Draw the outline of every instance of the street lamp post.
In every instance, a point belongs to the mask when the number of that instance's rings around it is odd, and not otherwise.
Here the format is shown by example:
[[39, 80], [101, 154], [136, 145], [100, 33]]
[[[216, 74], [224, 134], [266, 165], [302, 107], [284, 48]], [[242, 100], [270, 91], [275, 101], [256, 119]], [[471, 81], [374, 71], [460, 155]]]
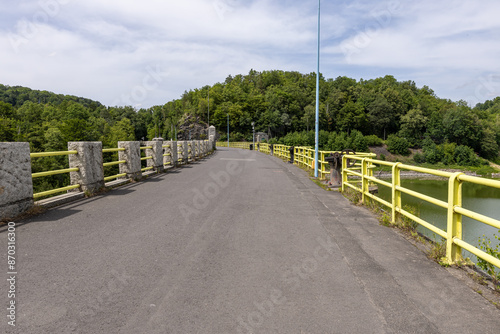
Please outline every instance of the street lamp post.
[[320, 11], [321, 9], [320, 0], [318, 0], [318, 39], [317, 62], [316, 86], [316, 112], [315, 135], [315, 162], [314, 175], [317, 179], [318, 175], [318, 163], [319, 163], [318, 159], [319, 143], [319, 80], [320, 58]]
[[252, 122], [251, 125], [252, 125], [253, 135], [253, 150], [255, 150], [255, 130], [254, 125], [255, 127], [255, 122]]
[[229, 115], [227, 112], [227, 146], [229, 149]]
[[208, 125], [207, 134], [207, 138], [210, 139], [209, 137], [210, 135], [210, 100], [209, 95], [210, 87], [208, 90]]

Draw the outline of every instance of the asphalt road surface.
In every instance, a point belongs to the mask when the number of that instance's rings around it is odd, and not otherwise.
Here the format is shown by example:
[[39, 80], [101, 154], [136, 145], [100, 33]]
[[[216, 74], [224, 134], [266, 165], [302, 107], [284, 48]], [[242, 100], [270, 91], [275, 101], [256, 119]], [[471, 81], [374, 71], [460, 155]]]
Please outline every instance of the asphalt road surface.
[[[351, 204], [336, 192], [326, 192], [314, 184], [305, 172], [276, 158], [256, 152], [219, 148], [215, 154], [199, 162], [132, 184], [115, 189], [103, 195], [61, 206], [25, 221], [16, 222], [17, 279], [16, 284], [16, 328], [7, 324], [9, 282], [2, 283], [2, 321], [0, 333], [215, 333], [499, 333], [500, 329], [500, 311], [436, 264], [391, 229], [381, 226], [369, 211]], [[7, 254], [7, 226], [0, 228], [0, 248]]]

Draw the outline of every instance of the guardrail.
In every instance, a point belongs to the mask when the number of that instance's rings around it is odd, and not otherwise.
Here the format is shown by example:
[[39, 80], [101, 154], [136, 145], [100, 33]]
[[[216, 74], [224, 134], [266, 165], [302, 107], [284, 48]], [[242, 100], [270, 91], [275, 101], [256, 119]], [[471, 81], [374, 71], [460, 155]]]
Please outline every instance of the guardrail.
[[[106, 153], [112, 153], [121, 152], [125, 151], [125, 148], [107, 148], [109, 149], [104, 149], [102, 150], [103, 154]], [[119, 161], [115, 161], [104, 163], [103, 162], [103, 167], [107, 167], [116, 165], [125, 164], [127, 160], [121, 160]], [[117, 179], [117, 178], [124, 177], [128, 174], [124, 173], [123, 173], [121, 174], [114, 175], [107, 177], [105, 177], [104, 180], [106, 182]]]
[[[32, 194], [35, 199], [75, 189], [80, 188], [80, 185], [70, 185], [72, 186], [63, 187], [54, 189], [47, 191]], [[32, 174], [32, 178], [36, 178], [53, 175], [63, 174], [73, 172], [77, 172], [80, 170], [77, 168], [70, 168], [66, 169], [33, 173]], [[46, 157], [62, 156], [66, 155], [67, 156], [73, 154], [77, 154], [77, 151], [63, 151], [59, 152], [48, 152], [34, 153], [30, 153], [30, 157], [31, 159], [35, 158]]]
[[[410, 219], [446, 240], [446, 258], [449, 263], [455, 263], [462, 259], [462, 248], [493, 265], [500, 268], [500, 260], [471, 244], [464, 241], [462, 234], [462, 217], [467, 217], [495, 228], [500, 229], [500, 220], [464, 208], [462, 204], [462, 184], [471, 183], [500, 189], [500, 181], [472, 176], [468, 176], [462, 173], [453, 173], [435, 170], [397, 163], [392, 163], [354, 155], [343, 156], [342, 183], [342, 192], [348, 187], [362, 194], [362, 200], [365, 204], [367, 197], [391, 209], [392, 213], [392, 222], [395, 223], [397, 216], [401, 215]], [[448, 178], [448, 200], [444, 201], [414, 191], [401, 186], [401, 170], [411, 171]], [[446, 230], [441, 229], [403, 209], [402, 194], [410, 195], [447, 211], [447, 219]], [[387, 201], [369, 192], [369, 182], [391, 188], [391, 202]], [[390, 166], [392, 170], [390, 182], [374, 177], [372, 170], [377, 165]], [[354, 167], [347, 167], [347, 159], [359, 162]]]
[[[0, 167], [0, 177], [9, 176], [8, 187], [2, 187], [0, 199], [0, 220], [18, 216], [31, 208], [36, 204], [47, 206], [51, 206], [80, 197], [84, 194], [89, 196], [100, 193], [105, 186], [117, 186], [116, 182], [109, 185], [105, 182], [115, 179], [123, 178], [123, 182], [138, 181], [147, 176], [143, 172], [153, 170], [157, 173], [165, 172], [165, 165], [177, 166], [178, 146], [176, 141], [166, 142], [160, 139], [143, 143], [144, 148], [139, 141], [118, 141], [118, 148], [103, 148], [102, 142], [68, 142], [68, 151], [30, 153], [30, 143], [24, 142], [0, 143], [0, 151], [2, 155]], [[193, 159], [199, 159], [212, 154], [214, 141], [192, 141]], [[38, 167], [39, 163], [35, 159], [46, 157], [57, 160], [57, 167]], [[44, 198], [71, 190], [78, 190], [73, 194], [60, 196], [47, 202], [39, 202]], [[57, 186], [46, 185], [51, 183], [39, 178], [50, 176], [58, 180]], [[181, 155], [183, 164], [189, 163], [187, 152]], [[188, 144], [188, 140], [178, 144], [187, 151]], [[58, 187], [63, 185], [69, 185], [64, 187], [33, 193], [52, 187]], [[142, 168], [143, 161], [147, 161], [147, 167]], [[58, 170], [44, 170], [50, 168], [62, 168]], [[104, 156], [113, 152], [114, 156]], [[117, 172], [121, 174], [108, 176]], [[61, 160], [53, 158], [60, 156]], [[39, 189], [39, 182], [43, 188]], [[62, 161], [65, 157], [66, 162]]]

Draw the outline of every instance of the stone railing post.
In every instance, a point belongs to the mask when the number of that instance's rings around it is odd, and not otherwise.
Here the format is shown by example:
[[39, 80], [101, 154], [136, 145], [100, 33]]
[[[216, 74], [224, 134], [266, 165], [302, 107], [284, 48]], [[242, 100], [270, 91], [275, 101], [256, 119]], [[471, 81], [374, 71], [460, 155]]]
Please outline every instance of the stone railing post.
[[203, 141], [202, 142], [202, 154], [204, 157], [208, 155], [207, 145], [207, 141], [205, 140]]
[[0, 219], [13, 218], [22, 213], [30, 209], [34, 205], [33, 194], [33, 189], [30, 153], [29, 143], [24, 143], [17, 142], [13, 143], [0, 143]]
[[146, 156], [152, 156], [153, 158], [154, 159], [147, 160], [147, 166], [149, 167], [153, 167], [155, 171], [159, 172], [163, 172], [164, 170], [163, 157], [163, 141], [159, 140], [155, 141], [150, 141], [145, 143], [145, 146], [152, 146], [152, 149], [146, 149]]
[[188, 161], [191, 160], [191, 161], [196, 160], [194, 155], [195, 151], [194, 145], [194, 141], [191, 140], [187, 142], [188, 144]]
[[188, 142], [186, 141], [179, 141], [178, 144], [178, 159], [181, 160], [183, 164], [187, 164], [189, 160], [189, 149]]
[[182, 165], [184, 156], [183, 147], [183, 143], [182, 141], [178, 141], [177, 144], [177, 149], [178, 159], [177, 163]]
[[127, 162], [124, 164], [119, 165], [120, 170], [120, 174], [127, 174], [126, 178], [129, 178], [134, 180], [138, 180], [142, 177], [141, 166], [141, 162], [140, 141], [119, 141], [118, 144], [118, 148], [125, 148], [125, 151], [119, 151], [119, 160], [124, 160]]
[[87, 192], [91, 194], [96, 193], [104, 187], [104, 173], [102, 149], [102, 142], [68, 142], [68, 151], [77, 151], [78, 153], [69, 155], [69, 168], [79, 168], [79, 172], [70, 172], [70, 179], [71, 185], [75, 185], [79, 184], [82, 192]]
[[201, 150], [201, 142], [200, 140], [196, 140], [195, 142], [196, 154], [197, 159], [201, 159], [203, 156]]
[[182, 143], [183, 159], [183, 163], [188, 164], [189, 162], [189, 145], [188, 141], [183, 141]]
[[171, 141], [167, 142], [163, 143], [168, 146], [164, 148], [165, 156], [163, 157], [163, 161], [165, 166], [169, 166], [176, 167], [178, 163], [178, 154], [177, 141]]

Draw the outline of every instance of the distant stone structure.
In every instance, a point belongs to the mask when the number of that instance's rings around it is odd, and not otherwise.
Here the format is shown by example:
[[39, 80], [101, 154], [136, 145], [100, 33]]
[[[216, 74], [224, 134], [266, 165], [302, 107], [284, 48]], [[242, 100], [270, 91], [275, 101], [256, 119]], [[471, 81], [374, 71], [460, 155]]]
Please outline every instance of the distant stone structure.
[[257, 132], [255, 136], [255, 138], [256, 142], [267, 141], [269, 140], [268, 134], [261, 132]]

